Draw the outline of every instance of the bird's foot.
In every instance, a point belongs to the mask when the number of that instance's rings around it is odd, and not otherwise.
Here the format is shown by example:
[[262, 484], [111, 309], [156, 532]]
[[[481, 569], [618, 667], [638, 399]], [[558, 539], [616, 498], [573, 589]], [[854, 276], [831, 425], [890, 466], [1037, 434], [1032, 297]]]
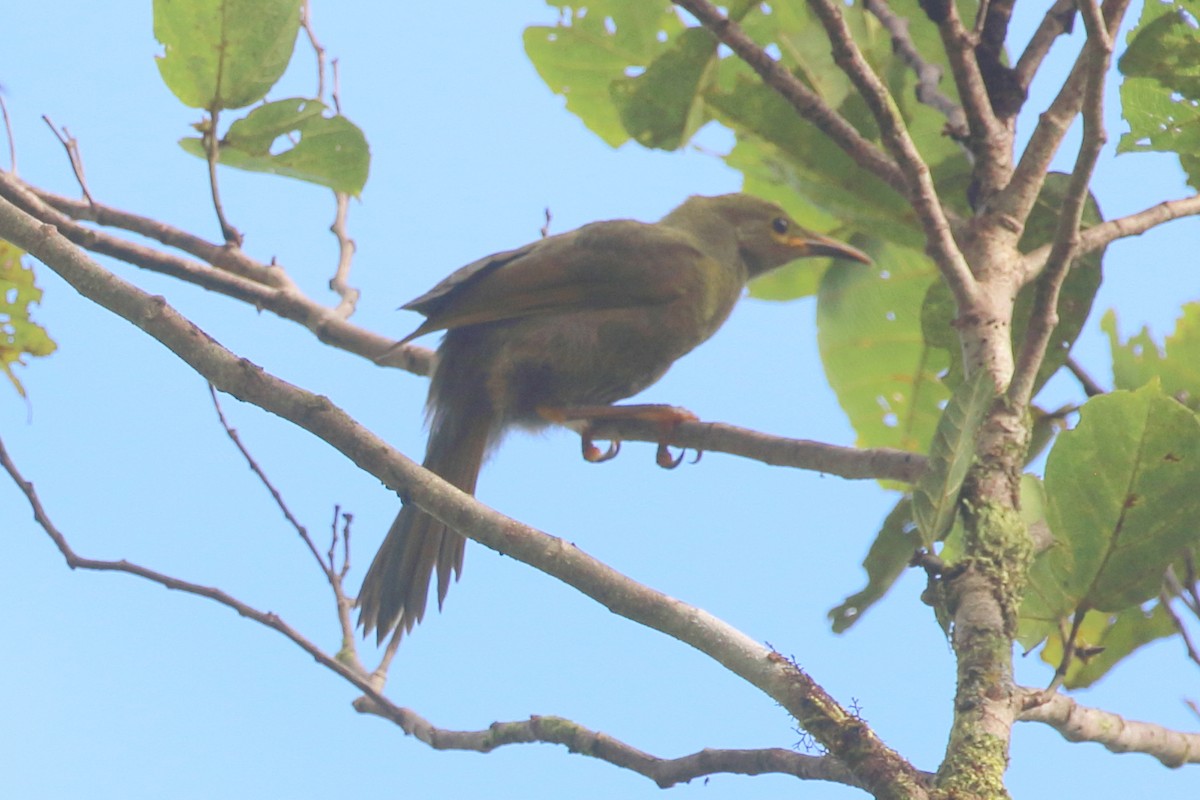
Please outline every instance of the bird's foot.
[[[594, 443], [594, 432], [604, 421], [629, 420], [639, 420], [655, 424], [660, 433], [655, 462], [663, 468], [672, 469], [680, 465], [685, 457], [686, 449], [677, 456], [672, 454], [668, 442], [677, 426], [682, 423], [698, 421], [698, 417], [688, 410], [673, 406], [658, 404], [638, 404], [636, 405], [610, 406], [547, 407], [538, 409], [539, 415], [548, 420], [562, 424], [574, 421], [581, 421], [585, 423], [580, 431], [583, 458], [592, 463], [601, 463], [615, 457], [620, 451], [620, 440], [611, 439], [607, 450], [601, 451]], [[700, 459], [701, 451], [697, 451], [693, 464]]]

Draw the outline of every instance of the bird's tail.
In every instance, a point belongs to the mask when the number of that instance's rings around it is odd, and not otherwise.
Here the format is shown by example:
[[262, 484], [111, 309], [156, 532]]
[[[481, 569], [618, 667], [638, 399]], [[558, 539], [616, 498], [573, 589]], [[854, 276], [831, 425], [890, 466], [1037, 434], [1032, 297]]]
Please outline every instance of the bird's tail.
[[[451, 572], [457, 577], [461, 574], [466, 539], [412, 503], [406, 503], [398, 514], [366, 574], [359, 594], [360, 624], [368, 636], [374, 629], [380, 642], [395, 628], [402, 627], [402, 633], [410, 632], [424, 616], [431, 579], [436, 567], [438, 582], [438, 604], [440, 609], [449, 588]], [[441, 403], [435, 406], [430, 437], [423, 466], [465, 492], [473, 493], [481, 466], [493, 434], [493, 417], [487, 403], [469, 402], [461, 395], [456, 397], [443, 394]]]

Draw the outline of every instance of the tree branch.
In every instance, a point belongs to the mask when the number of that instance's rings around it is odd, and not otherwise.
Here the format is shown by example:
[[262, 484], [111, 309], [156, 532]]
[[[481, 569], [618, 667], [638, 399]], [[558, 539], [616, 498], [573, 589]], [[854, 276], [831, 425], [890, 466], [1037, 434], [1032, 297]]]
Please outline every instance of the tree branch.
[[1071, 698], [1057, 693], [1047, 695], [1044, 691], [1024, 689], [1025, 708], [1019, 714], [1019, 721], [1043, 722], [1056, 730], [1068, 741], [1098, 743], [1115, 753], [1137, 752], [1153, 756], [1166, 766], [1176, 768], [1191, 763], [1200, 763], [1200, 733], [1186, 733], [1172, 730], [1156, 724], [1127, 720], [1114, 713], [1081, 705]]
[[437, 727], [413, 710], [393, 704], [368, 681], [353, 646], [343, 648], [334, 659], [274, 614], [260, 611], [221, 590], [169, 576], [125, 560], [113, 561], [80, 557], [50, 519], [32, 483], [23, 477], [0, 439], [0, 463], [26, 497], [37, 520], [72, 569], [129, 574], [174, 590], [209, 599], [285, 636], [321, 664], [365, 693], [353, 703], [356, 710], [385, 718], [420, 741], [438, 750], [466, 750], [486, 753], [505, 745], [524, 743], [564, 744], [570, 752], [583, 754], [641, 774], [665, 788], [711, 774], [728, 773], [748, 775], [787, 774], [803, 779], [829, 781], [862, 788], [861, 782], [836, 758], [808, 756], [780, 748], [749, 750], [706, 749], [683, 757], [671, 759], [658, 758], [619, 740], [561, 717], [533, 716], [528, 721], [495, 723], [481, 731], [455, 731]]
[[1076, 0], [1057, 0], [1047, 11], [1018, 60], [1014, 70], [1018, 82], [1024, 91], [1028, 89], [1042, 62], [1056, 40], [1062, 35], [1071, 31], [1076, 10]]
[[[1022, 228], [1044, 183], [1049, 166], [1072, 122], [1084, 103], [1084, 95], [1091, 62], [1091, 51], [1085, 46], [1078, 57], [1070, 73], [1050, 106], [1039, 117], [1038, 122], [1007, 186], [996, 197], [990, 212], [1009, 220], [1018, 231]], [[1128, 6], [1129, 0], [1107, 0], [1102, 7], [1105, 31], [1110, 39], [1114, 36]]]
[[1085, 85], [1083, 99], [1083, 136], [1065, 196], [1061, 203], [1055, 235], [1044, 270], [1039, 279], [1033, 306], [1007, 397], [1019, 409], [1025, 408], [1031, 399], [1037, 376], [1058, 319], [1057, 309], [1060, 290], [1078, 248], [1082, 216], [1089, 194], [1089, 185], [1102, 149], [1107, 140], [1103, 119], [1103, 98], [1106, 75], [1114, 45], [1096, 0], [1079, 0], [1088, 36], [1080, 61], [1084, 66]]
[[527, 720], [494, 723], [485, 730], [464, 731], [439, 728], [409, 709], [394, 706], [380, 707], [366, 697], [355, 701], [356, 710], [388, 719], [419, 740], [438, 750], [455, 750], [488, 753], [502, 746], [525, 743], [563, 744], [571, 752], [593, 757], [647, 777], [663, 789], [704, 776], [720, 773], [751, 775], [778, 773], [808, 780], [822, 780], [863, 788], [862, 783], [836, 758], [809, 756], [780, 748], [745, 750], [707, 749], [682, 757], [666, 759], [649, 754], [599, 731], [590, 730], [576, 722], [559, 717], [534, 715]]
[[745, 34], [739, 25], [728, 18], [707, 0], [671, 0], [677, 5], [685, 9], [752, 68], [766, 84], [777, 91], [796, 111], [800, 116], [812, 123], [848, 154], [858, 164], [893, 188], [903, 197], [909, 197], [911, 192], [907, 180], [894, 162], [873, 143], [864, 137], [831, 106]]
[[[97, 204], [93, 207], [30, 187], [11, 174], [0, 172], [0, 195], [40, 221], [53, 225], [68, 239], [86, 249], [223, 294], [302, 325], [314, 333], [320, 341], [385, 366], [400, 368], [419, 375], [429, 375], [435, 354], [429, 349], [413, 344], [397, 347], [395, 340], [354, 325], [300, 292], [281, 267], [260, 264], [241, 251], [219, 246], [161, 222]], [[83, 218], [91, 218], [144, 235], [202, 258], [209, 263], [201, 263], [133, 243], [83, 225], [70, 218], [77, 213]], [[42, 194], [62, 211], [42, 201]], [[210, 264], [224, 267], [215, 270]]]
[[925, 798], [923, 776], [880, 739], [861, 719], [835, 702], [820, 686], [794, 664], [711, 614], [637, 583], [570, 544], [496, 512], [400, 454], [328, 400], [295, 387], [227, 351], [160, 298], [145, 293], [104, 270], [49, 225], [43, 225], [5, 201], [0, 201], [0, 235], [40, 259], [84, 296], [136, 325], [160, 342], [219, 389], [286, 419], [331, 445], [362, 470], [374, 476], [454, 530], [555, 577], [622, 616], [671, 636], [706, 654], [781, 704], [819, 743], [840, 760], [879, 798]]
[[[848, 479], [884, 479], [915, 483], [926, 468], [927, 459], [924, 455], [890, 448], [861, 449], [775, 436], [723, 423], [709, 422], [687, 422], [679, 424], [672, 432], [667, 443], [701, 452], [720, 452], [759, 461], [768, 465], [792, 467], [834, 475]], [[657, 423], [638, 420], [599, 420], [589, 428], [596, 440], [610, 439], [656, 443], [661, 440], [662, 430]]]
[[[28, 186], [11, 174], [0, 172], [0, 194], [39, 220], [56, 226], [69, 240], [85, 248], [237, 299], [309, 328], [322, 342], [380, 364], [428, 376], [436, 356], [431, 350], [412, 343], [398, 348], [395, 341], [348, 322], [338, 313], [304, 296], [281, 267], [261, 264], [239, 250], [228, 250], [167, 224], [99, 204], [91, 205]], [[850, 479], [888, 479], [913, 483], [924, 469], [924, 456], [890, 449], [863, 450], [775, 436], [720, 423], [689, 423], [680, 425], [671, 441], [678, 446], [745, 457], [775, 466], [786, 466], [823, 472]], [[206, 260], [212, 258], [238, 267], [228, 272], [126, 241], [74, 222], [75, 215], [147, 236]], [[597, 425], [602, 435], [629, 441], [657, 443], [662, 433], [655, 427], [634, 421]], [[266, 287], [252, 275], [262, 279], [279, 288]]]
[[[1011, 170], [1011, 133], [997, 117], [993, 107], [994, 99], [1007, 96], [1008, 92], [1000, 86], [1007, 69], [997, 59], [990, 66], [991, 82], [986, 81], [976, 51], [977, 37], [965, 28], [954, 2], [925, 0], [921, 5], [937, 26], [965, 112], [969, 127], [968, 145], [974, 155], [974, 183], [985, 199], [1006, 182]], [[987, 15], [993, 14], [989, 5]]]
[[910, 34], [909, 20], [894, 13], [885, 0], [865, 0], [864, 8], [878, 19], [891, 36], [894, 51], [903, 59], [919, 80], [914, 92], [918, 101], [933, 108], [944, 116], [951, 136], [958, 141], [964, 140], [969, 134], [967, 119], [962, 107], [938, 88], [944, 73], [941, 67], [925, 59], [918, 50]]
[[821, 20], [832, 46], [834, 59], [859, 91], [873, 114], [888, 150], [896, 160], [909, 188], [908, 195], [924, 228], [927, 251], [939, 268], [961, 309], [973, 305], [977, 289], [976, 281], [954, 238], [949, 221], [938, 196], [929, 169], [911, 138], [888, 89], [869, 66], [850, 34], [838, 0], [810, 0], [810, 6]]

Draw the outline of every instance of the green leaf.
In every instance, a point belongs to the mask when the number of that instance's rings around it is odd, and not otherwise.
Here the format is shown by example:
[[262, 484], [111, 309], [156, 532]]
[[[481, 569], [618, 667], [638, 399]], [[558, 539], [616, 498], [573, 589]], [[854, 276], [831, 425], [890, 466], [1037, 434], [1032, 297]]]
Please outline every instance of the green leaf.
[[810, 123], [800, 118], [791, 106], [755, 76], [742, 73], [729, 88], [710, 92], [706, 98], [718, 120], [735, 131], [740, 142], [748, 140], [758, 145], [755, 151], [739, 153], [743, 161], [752, 154], [766, 161], [760, 169], [776, 173], [780, 183], [826, 214], [849, 226], [915, 249], [924, 248], [924, 239], [915, 212], [911, 205], [880, 180], [860, 170], [850, 157]]
[[994, 385], [985, 370], [977, 370], [971, 378], [956, 389], [945, 408], [936, 429], [929, 455], [928, 467], [914, 489], [912, 504], [914, 516], [921, 534], [922, 544], [927, 547], [942, 539], [954, 523], [958, 508], [958, 498], [963, 482], [975, 456], [975, 447], [979, 426], [995, 394]]
[[[236, 168], [291, 177], [357, 196], [361, 191], [367, 178], [370, 158], [369, 147], [360, 129], [341, 115], [326, 117], [327, 106], [316, 100], [293, 98], [269, 103], [255, 108], [244, 118], [233, 122], [219, 146], [219, 162]], [[201, 158], [207, 158], [203, 141], [199, 136], [180, 140], [184, 150]], [[271, 152], [273, 146], [282, 140], [287, 146], [276, 154]], [[294, 143], [289, 137], [299, 137]]]
[[1130, 33], [1126, 52], [1119, 61], [1119, 68], [1126, 77], [1121, 86], [1122, 113], [1131, 130], [1122, 136], [1116, 152], [1164, 151], [1177, 153], [1192, 188], [1200, 188], [1200, 41], [1197, 19], [1200, 15], [1200, 0], [1174, 0], [1174, 2], [1146, 2], [1138, 24]]
[[[1113, 614], [1089, 611], [1077, 631], [1076, 651], [1099, 650], [1095, 654], [1073, 660], [1067, 670], [1064, 685], [1071, 689], [1087, 688], [1104, 676], [1120, 661], [1145, 644], [1177, 633], [1177, 629], [1170, 616], [1160, 603], [1155, 603], [1149, 612], [1136, 605]], [[1048, 639], [1040, 654], [1043, 661], [1057, 669], [1062, 660], [1063, 642], [1056, 630]]]
[[692, 28], [682, 32], [673, 41], [671, 47], [655, 59], [641, 76], [613, 80], [609, 86], [613, 104], [617, 109], [624, 128], [639, 144], [649, 148], [672, 150], [679, 148], [708, 120], [701, 94], [712, 78], [717, 57], [717, 41], [705, 28]]
[[24, 388], [16, 376], [12, 368], [14, 364], [23, 364], [22, 356], [45, 357], [55, 351], [56, 345], [43, 328], [31, 320], [30, 307], [41, 302], [42, 292], [35, 284], [33, 270], [21, 262], [22, 252], [8, 242], [0, 240], [0, 366], [16, 390], [22, 397], [26, 396]]
[[562, 10], [563, 17], [556, 26], [531, 26], [523, 32], [526, 53], [542, 78], [553, 91], [565, 97], [567, 109], [580, 118], [586, 126], [611, 146], [617, 147], [629, 139], [610, 90], [611, 84], [648, 67], [683, 30], [683, 25], [670, 3], [652, 0], [601, 0], [574, 7], [566, 3], [548, 3]]
[[872, 266], [842, 263], [824, 273], [818, 296], [818, 343], [829, 382], [857, 433], [857, 444], [865, 447], [888, 446], [918, 452], [926, 450], [950, 392], [938, 378], [951, 363], [945, 350], [928, 346], [921, 333], [921, 307], [929, 285], [940, 277], [924, 253], [888, 243], [866, 246], [877, 263]]
[[862, 563], [868, 577], [867, 585], [860, 591], [847, 597], [842, 604], [828, 611], [834, 633], [842, 633], [860, 620], [867, 609], [884, 596], [907, 567], [914, 554], [921, 544], [917, 530], [912, 521], [911, 501], [906, 497], [901, 499], [888, 515]]
[[1091, 398], [1081, 409], [1078, 427], [1060, 435], [1048, 457], [1046, 469], [1047, 517], [1057, 544], [1036, 558], [1031, 575], [1045, 613], [1057, 620], [1086, 609], [1114, 613], [1157, 596], [1165, 569], [1186, 550], [1200, 543], [1200, 491], [1200, 419], [1152, 383], [1134, 392], [1119, 391]]
[[153, 0], [154, 35], [164, 48], [164, 54], [155, 58], [163, 80], [180, 101], [189, 106], [210, 111], [247, 106], [262, 99], [283, 74], [291, 58], [299, 28], [301, 0]]
[[1164, 391], [1193, 410], [1200, 411], [1200, 301], [1183, 305], [1174, 331], [1167, 336], [1162, 347], [1155, 342], [1147, 328], [1122, 343], [1119, 336], [1115, 311], [1109, 310], [1102, 319], [1101, 328], [1109, 337], [1113, 363], [1114, 386], [1118, 389], [1135, 389], [1158, 377]]

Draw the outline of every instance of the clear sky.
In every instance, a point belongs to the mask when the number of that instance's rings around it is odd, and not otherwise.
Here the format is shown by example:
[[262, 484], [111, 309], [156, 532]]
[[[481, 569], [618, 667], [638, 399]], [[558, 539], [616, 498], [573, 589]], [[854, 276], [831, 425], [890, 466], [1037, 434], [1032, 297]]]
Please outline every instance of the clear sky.
[[[93, 799], [389, 796], [639, 798], [661, 795], [648, 780], [552, 746], [513, 746], [489, 755], [434, 752], [387, 723], [353, 712], [354, 690], [277, 635], [217, 605], [120, 575], [70, 572], [30, 517], [21, 495], [0, 480], [8, 573], [0, 585], [0, 797]], [[613, 216], [655, 220], [690, 194], [735, 191], [740, 177], [703, 153], [653, 154], [630, 145], [614, 151], [588, 132], [542, 83], [522, 52], [522, 29], [555, 20], [556, 11], [538, 2], [395, 4], [315, 1], [317, 31], [340, 62], [342, 107], [365, 130], [373, 150], [371, 178], [349, 221], [359, 247], [352, 282], [364, 291], [356, 323], [398, 337], [416, 325], [415, 316], [394, 310], [464, 262], [536, 238], [548, 205], [556, 232]], [[894, 498], [873, 486], [716, 455], [668, 473], [654, 466], [651, 445], [629, 444], [611, 464], [584, 464], [574, 435], [513, 436], [483, 472], [481, 500], [577, 545], [635, 578], [708, 610], [794, 658], [844, 704], [855, 704], [883, 738], [922, 768], [935, 768], [945, 746], [954, 671], [952, 654], [919, 594], [924, 580], [911, 574], [847, 636], [830, 635], [824, 613], [863, 584], [859, 561]], [[20, 372], [31, 400], [0, 403], [0, 429], [12, 454], [80, 554], [129, 560], [228, 591], [283, 618], [332, 651], [338, 644], [330, 593], [302, 547], [219, 428], [203, 381], [156, 342], [85, 301], [41, 267], [46, 299], [36, 315], [61, 345], [57, 354]], [[667, 758], [705, 747], [791, 747], [800, 737], [775, 703], [685, 646], [633, 625], [532, 569], [471, 544], [462, 583], [404, 646], [391, 674], [390, 695], [444, 727], [471, 729], [532, 714], [560, 714]], [[217, 238], [202, 165], [175, 145], [199, 114], [178, 104], [157, 76], [149, 4], [69, 2], [9, 4], [0, 69], [24, 178], [67, 194], [77, 191], [60, 146], [39, 118], [44, 113], [78, 137], [96, 198]], [[642, 397], [689, 407], [701, 416], [779, 434], [851, 445], [854, 437], [819, 371], [812, 301], [777, 304], [743, 302], [725, 328]], [[178, 282], [117, 264], [116, 271], [175, 305], [221, 342], [276, 374], [327, 396], [414, 458], [422, 454], [424, 380], [325, 347], [297, 326]], [[324, 542], [335, 503], [354, 513], [354, 574], [360, 577], [397, 508], [397, 498], [318, 441], [259, 410], [225, 397], [225, 411], [300, 518]], [[1117, 306], [1123, 330], [1170, 331], [1180, 301], [1200, 297], [1195, 261], [1200, 226], [1190, 220], [1111, 247], [1100, 297], [1076, 353], [1102, 383], [1110, 380], [1098, 312]], [[1050, 729], [1024, 723], [1016, 728], [1010, 785], [1016, 797], [1195, 797], [1200, 772], [1167, 770], [1145, 755], [1111, 756], [1098, 745], [1069, 744]], [[223, 172], [226, 210], [256, 258], [278, 258], [308, 292], [322, 298], [335, 260], [328, 192], [279, 178]], [[1173, 640], [1149, 647], [1079, 699], [1136, 718], [1196, 729], [1182, 698], [1200, 696], [1200, 675]], [[1095, 186], [1105, 215], [1118, 216], [1188, 192], [1169, 157], [1110, 155]], [[749, 798], [795, 795], [815, 800], [863, 796], [845, 787], [723, 775], [672, 790], [670, 797]], [[311, 59], [303, 52], [276, 97], [312, 91]], [[1044, 685], [1050, 673], [1031, 655], [1018, 665], [1022, 682]], [[1062, 380], [1048, 388], [1047, 406], [1080, 397], [1077, 388]], [[701, 138], [718, 150], [728, 139], [712, 129]], [[1110, 142], [1123, 129], [1110, 100]], [[1045, 102], [1046, 80], [1031, 105]]]

